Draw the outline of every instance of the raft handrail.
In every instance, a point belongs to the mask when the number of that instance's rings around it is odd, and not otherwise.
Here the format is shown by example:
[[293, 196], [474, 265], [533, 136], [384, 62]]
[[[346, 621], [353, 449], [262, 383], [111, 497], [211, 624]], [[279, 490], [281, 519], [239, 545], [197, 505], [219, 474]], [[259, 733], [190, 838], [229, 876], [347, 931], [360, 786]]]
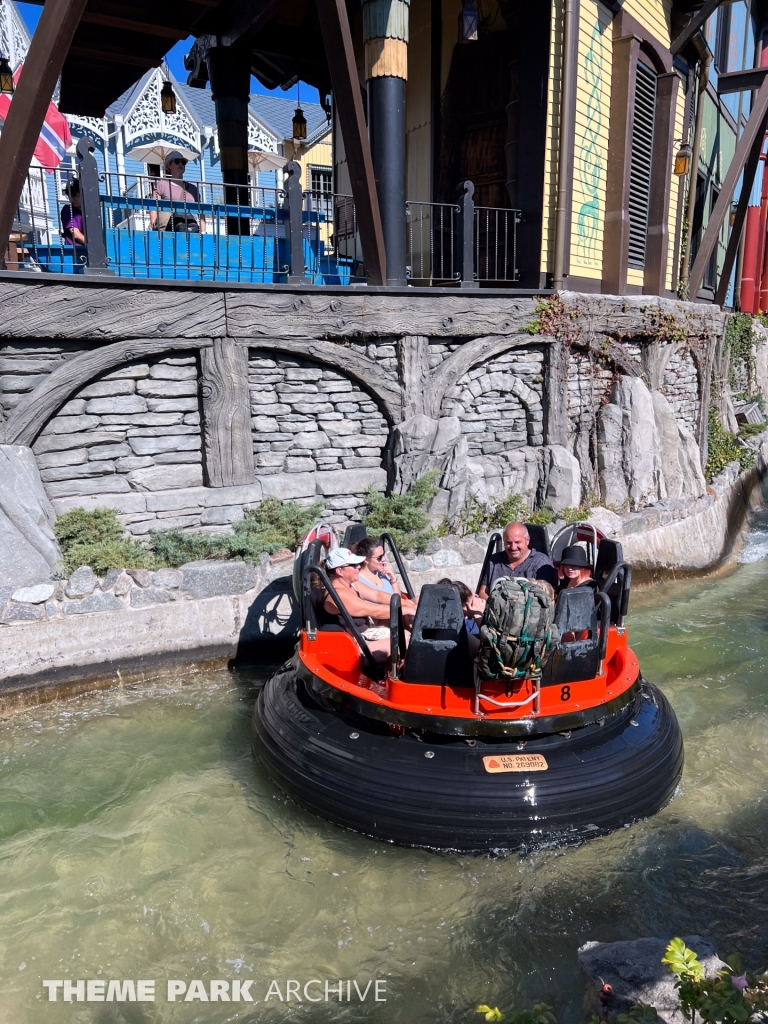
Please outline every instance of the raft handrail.
[[614, 567], [608, 576], [600, 586], [599, 593], [607, 592], [611, 586], [615, 583], [618, 577], [619, 573], [623, 572], [622, 589], [617, 603], [618, 611], [618, 619], [617, 626], [623, 629], [625, 620], [628, 610], [628, 605], [632, 576], [632, 569], [630, 564], [625, 561], [620, 561]]
[[380, 678], [382, 673], [381, 665], [375, 661], [369, 647], [343, 604], [325, 571], [317, 565], [307, 565], [304, 569], [302, 575], [302, 614], [308, 639], [313, 642], [316, 638], [317, 624], [312, 599], [310, 577], [316, 575], [339, 610], [339, 616], [344, 622], [346, 628], [353, 637], [358, 645], [369, 670], [370, 678]]
[[591, 530], [593, 537], [592, 541], [585, 541], [592, 549], [592, 573], [594, 574], [597, 565], [598, 551], [598, 531], [592, 523], [579, 521], [579, 522], [565, 525], [558, 530], [551, 539], [550, 543], [553, 556], [557, 544], [560, 538], [570, 530], [572, 535], [568, 540], [572, 540], [577, 531], [581, 529]]
[[595, 593], [596, 599], [600, 600], [603, 604], [598, 652], [598, 667], [597, 676], [603, 675], [603, 668], [607, 649], [607, 645], [611, 621], [611, 600], [607, 593], [600, 590]]
[[478, 594], [488, 564], [492, 555], [496, 553], [501, 547], [503, 543], [503, 534], [501, 530], [495, 529], [491, 534], [489, 539], [476, 588], [475, 593]]
[[402, 604], [400, 595], [392, 594], [390, 600], [390, 660], [389, 675], [391, 679], [399, 679], [399, 668], [401, 657], [405, 655], [406, 647], [405, 629], [402, 612]]
[[389, 532], [384, 532], [381, 536], [382, 543], [388, 543], [392, 552], [405, 588], [408, 599], [415, 599], [415, 592], [407, 573], [404, 563], [396, 543], [393, 537]]

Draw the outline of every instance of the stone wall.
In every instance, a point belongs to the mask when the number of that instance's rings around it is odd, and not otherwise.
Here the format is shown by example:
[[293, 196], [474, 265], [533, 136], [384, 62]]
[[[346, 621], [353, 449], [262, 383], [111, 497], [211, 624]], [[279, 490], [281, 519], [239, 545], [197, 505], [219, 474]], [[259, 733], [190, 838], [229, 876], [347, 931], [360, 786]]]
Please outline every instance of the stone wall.
[[[50, 282], [37, 279], [0, 280], [5, 321], [0, 346], [0, 428], [8, 443], [33, 447], [46, 491], [58, 514], [77, 505], [115, 507], [128, 531], [138, 536], [163, 528], [223, 530], [266, 495], [321, 504], [325, 516], [338, 525], [359, 518], [367, 487], [403, 489], [429, 469], [436, 471], [441, 492], [433, 505], [434, 516], [454, 515], [469, 492], [484, 502], [518, 492], [531, 506], [545, 502], [555, 510], [617, 491], [600, 446], [611, 447], [613, 462], [632, 447], [633, 420], [619, 395], [650, 389], [657, 418], [656, 461], [662, 464], [661, 439], [682, 428], [684, 459], [659, 470], [686, 478], [681, 485], [626, 486], [623, 501], [637, 505], [703, 489], [700, 471], [691, 470], [692, 449], [702, 442], [701, 371], [723, 330], [718, 309], [647, 297], [584, 296], [564, 293], [552, 301], [546, 336], [537, 320], [537, 296], [481, 290], [474, 294], [444, 290], [245, 289], [227, 292], [178, 284], [158, 287], [115, 281]], [[620, 435], [601, 435], [605, 409], [611, 406]]]

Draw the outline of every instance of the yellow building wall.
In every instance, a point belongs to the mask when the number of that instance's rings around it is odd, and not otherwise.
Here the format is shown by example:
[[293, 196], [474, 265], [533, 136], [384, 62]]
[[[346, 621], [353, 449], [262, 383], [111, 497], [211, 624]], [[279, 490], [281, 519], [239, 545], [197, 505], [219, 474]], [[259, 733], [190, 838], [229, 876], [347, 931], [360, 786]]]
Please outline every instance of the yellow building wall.
[[[684, 200], [683, 192], [680, 187], [681, 179], [674, 175], [674, 166], [671, 172], [670, 199], [668, 221], [668, 254], [665, 283], [665, 288], [671, 291], [673, 287], [675, 264], [677, 253], [675, 247], [675, 238], [680, 205]], [[680, 86], [678, 93], [675, 114], [675, 128], [674, 139], [679, 140], [684, 137], [684, 126], [685, 96]]]
[[430, 35], [430, 0], [412, 0], [410, 6], [408, 60], [408, 77], [406, 89], [406, 196], [408, 200], [426, 202], [430, 201], [432, 173], [430, 87], [431, 46]]
[[672, 0], [623, 0], [622, 9], [638, 21], [664, 46], [668, 47], [671, 41], [670, 29], [671, 21]]
[[547, 109], [546, 151], [544, 168], [541, 265], [541, 273], [550, 273], [552, 269], [558, 158], [560, 110], [560, 87], [562, 52], [562, 25], [563, 5], [562, 0], [552, 0], [551, 17], [552, 30], [550, 42]]
[[594, 0], [582, 0], [578, 28], [578, 51], [570, 252], [570, 275], [600, 280], [603, 272], [602, 257], [606, 196], [606, 176], [608, 156], [612, 62], [612, 20], [609, 10]]
[[[319, 140], [307, 148], [292, 143], [293, 154], [290, 158], [299, 163], [301, 170], [301, 183], [303, 189], [308, 190], [310, 186], [310, 178], [308, 170], [309, 165], [333, 168], [333, 160], [330, 125], [328, 133]], [[290, 145], [286, 143], [286, 151]]]

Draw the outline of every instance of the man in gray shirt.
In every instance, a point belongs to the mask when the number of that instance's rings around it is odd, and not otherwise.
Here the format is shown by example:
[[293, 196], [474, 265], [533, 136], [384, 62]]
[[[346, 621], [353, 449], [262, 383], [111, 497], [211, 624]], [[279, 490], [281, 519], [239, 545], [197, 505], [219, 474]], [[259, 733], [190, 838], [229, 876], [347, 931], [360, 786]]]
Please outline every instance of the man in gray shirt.
[[550, 559], [545, 555], [529, 547], [530, 538], [524, 523], [511, 523], [506, 526], [503, 532], [504, 551], [492, 555], [485, 566], [481, 577], [478, 596], [486, 600], [496, 580], [504, 576], [521, 577], [546, 581], [556, 590], [557, 584], [557, 573]]

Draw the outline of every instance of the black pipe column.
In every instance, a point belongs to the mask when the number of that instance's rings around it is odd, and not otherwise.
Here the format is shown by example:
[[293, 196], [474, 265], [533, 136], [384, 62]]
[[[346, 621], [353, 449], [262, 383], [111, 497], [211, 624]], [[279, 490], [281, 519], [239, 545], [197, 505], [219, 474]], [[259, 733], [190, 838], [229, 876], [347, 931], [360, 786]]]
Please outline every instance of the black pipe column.
[[409, 0], [363, 0], [363, 33], [365, 44], [365, 69], [368, 98], [368, 126], [373, 166], [382, 221], [388, 284], [404, 284], [406, 280], [406, 223], [405, 219], [406, 151], [406, 92]]
[[[229, 205], [237, 205], [245, 210], [250, 206], [248, 192], [248, 109], [250, 94], [250, 82], [251, 60], [249, 51], [220, 46], [209, 49], [207, 58], [208, 71], [215, 108], [225, 201]], [[227, 233], [233, 235], [250, 235], [250, 217], [229, 216], [227, 220]]]

